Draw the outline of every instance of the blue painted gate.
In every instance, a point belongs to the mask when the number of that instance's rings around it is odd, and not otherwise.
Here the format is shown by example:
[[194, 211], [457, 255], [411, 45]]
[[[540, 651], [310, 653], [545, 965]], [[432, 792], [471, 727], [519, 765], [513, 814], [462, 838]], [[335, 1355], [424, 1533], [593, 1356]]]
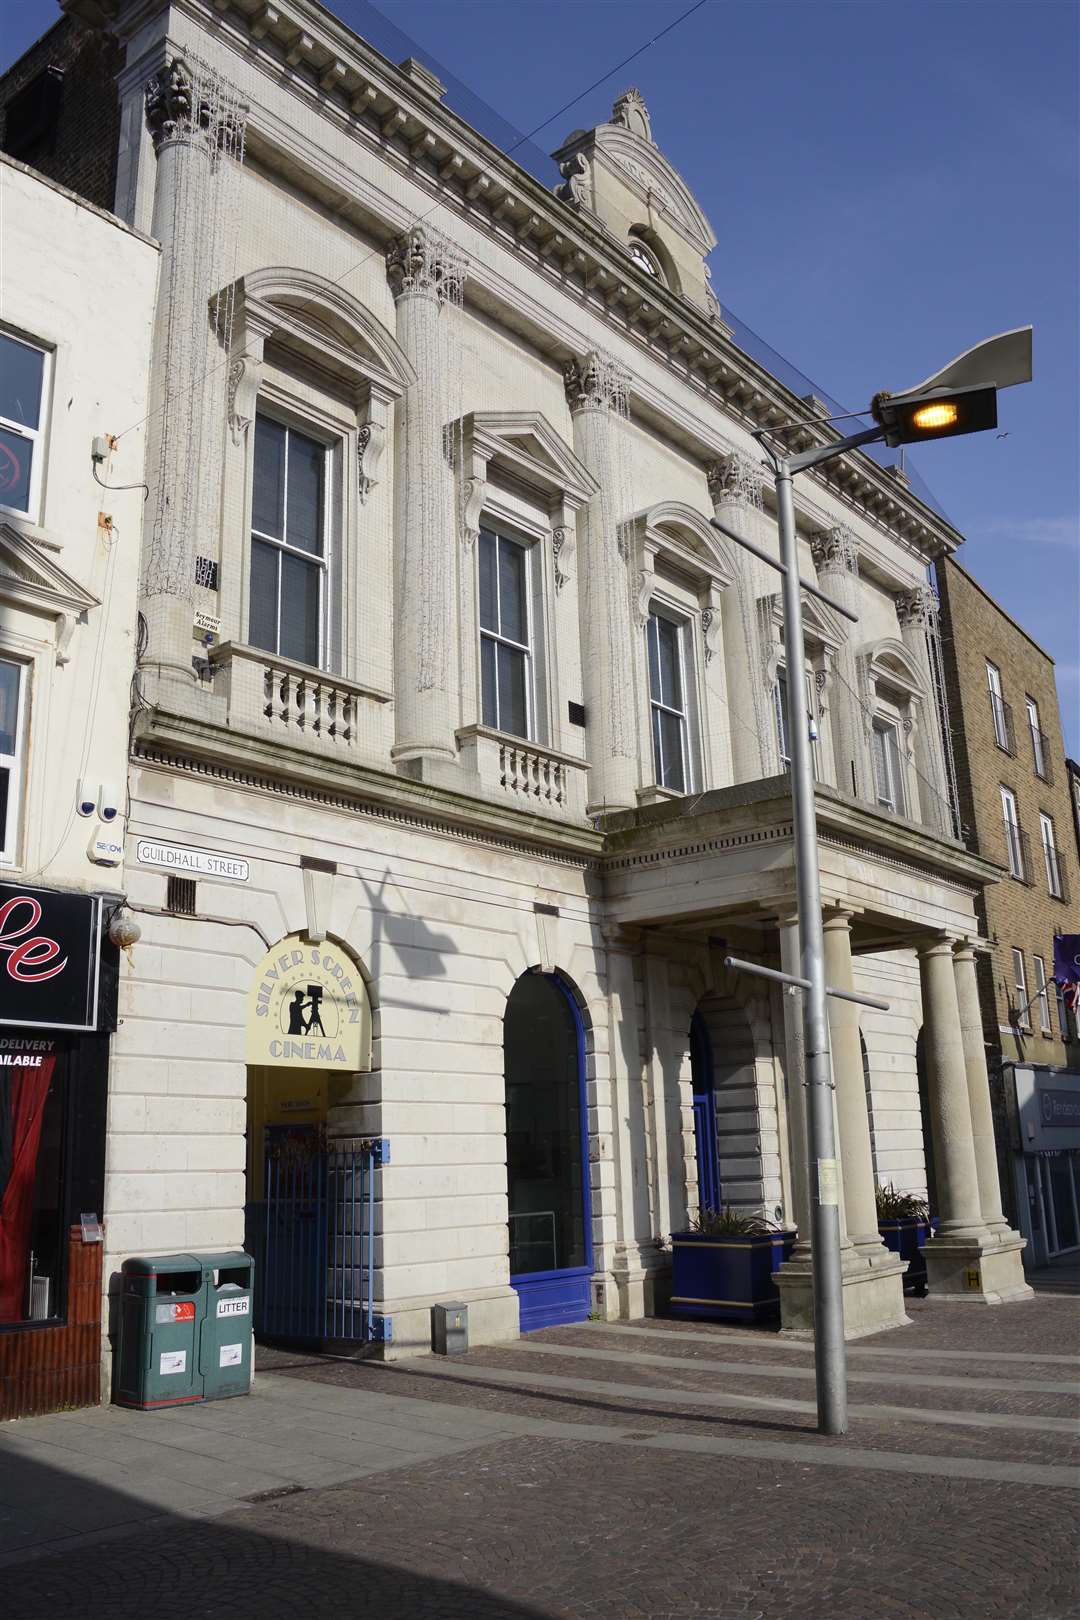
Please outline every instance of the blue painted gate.
[[275, 1141], [268, 1130], [262, 1201], [246, 1207], [247, 1249], [255, 1258], [254, 1327], [256, 1334], [271, 1339], [302, 1341], [377, 1341], [387, 1338], [387, 1320], [376, 1314], [373, 1294], [375, 1219], [375, 1171], [389, 1160], [389, 1145], [383, 1138], [340, 1149], [317, 1146], [297, 1152], [293, 1141]]
[[691, 1023], [690, 1038], [694, 1128], [698, 1183], [699, 1209], [720, 1209], [722, 1200], [716, 1114], [710, 1039], [704, 1020], [699, 1013], [695, 1013]]

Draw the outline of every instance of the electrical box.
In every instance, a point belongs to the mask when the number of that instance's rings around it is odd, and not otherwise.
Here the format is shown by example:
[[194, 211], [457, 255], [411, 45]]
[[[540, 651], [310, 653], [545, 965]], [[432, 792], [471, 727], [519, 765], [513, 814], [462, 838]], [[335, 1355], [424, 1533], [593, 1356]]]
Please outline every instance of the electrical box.
[[450, 1302], [432, 1305], [432, 1349], [435, 1354], [444, 1355], [464, 1354], [468, 1349], [468, 1304], [463, 1302]]

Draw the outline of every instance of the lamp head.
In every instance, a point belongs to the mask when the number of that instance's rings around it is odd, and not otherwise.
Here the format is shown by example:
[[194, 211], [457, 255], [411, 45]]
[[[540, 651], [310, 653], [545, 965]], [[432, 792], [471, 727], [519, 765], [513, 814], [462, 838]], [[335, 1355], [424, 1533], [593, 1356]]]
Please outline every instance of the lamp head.
[[901, 393], [879, 392], [871, 403], [872, 416], [885, 430], [885, 440], [889, 447], [986, 430], [997, 426], [996, 394], [999, 389], [1032, 380], [1032, 328], [1028, 326], [991, 337], [954, 358], [942, 370]]

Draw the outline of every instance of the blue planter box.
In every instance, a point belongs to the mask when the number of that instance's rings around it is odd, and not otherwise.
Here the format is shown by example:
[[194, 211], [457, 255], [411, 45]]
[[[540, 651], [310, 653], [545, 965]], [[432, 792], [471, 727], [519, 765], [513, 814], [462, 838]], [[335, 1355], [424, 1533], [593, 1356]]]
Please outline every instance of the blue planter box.
[[910, 1262], [903, 1284], [905, 1292], [913, 1292], [921, 1297], [927, 1294], [927, 1269], [922, 1249], [931, 1233], [930, 1222], [916, 1218], [879, 1221], [879, 1231], [885, 1246]]
[[794, 1231], [771, 1234], [726, 1236], [692, 1232], [672, 1234], [673, 1265], [670, 1315], [678, 1317], [751, 1323], [775, 1320], [779, 1315], [779, 1295], [773, 1275], [791, 1252], [796, 1236]]

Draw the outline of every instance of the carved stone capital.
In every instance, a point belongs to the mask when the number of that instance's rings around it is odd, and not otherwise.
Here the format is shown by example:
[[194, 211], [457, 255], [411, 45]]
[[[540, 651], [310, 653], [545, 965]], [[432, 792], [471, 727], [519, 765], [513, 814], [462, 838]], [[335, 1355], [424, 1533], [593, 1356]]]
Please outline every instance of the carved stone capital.
[[181, 58], [175, 58], [159, 69], [146, 85], [145, 106], [147, 123], [156, 151], [166, 141], [193, 135], [198, 130], [207, 128], [210, 123], [210, 107], [206, 101], [196, 101], [193, 77], [187, 63]]
[[613, 357], [593, 349], [582, 360], [572, 359], [564, 366], [564, 381], [568, 403], [572, 413], [584, 410], [612, 410], [625, 415], [628, 405], [629, 374]]
[[733, 452], [706, 467], [706, 475], [710, 495], [716, 508], [728, 504], [738, 504], [762, 508], [762, 489], [767, 476], [766, 468], [740, 452]]
[[854, 533], [843, 525], [814, 532], [810, 540], [811, 553], [816, 568], [819, 572], [838, 571], [853, 572], [857, 570], [858, 551]]
[[936, 627], [939, 607], [936, 593], [929, 584], [921, 584], [908, 591], [897, 593], [894, 598], [899, 622], [902, 627], [913, 626], [929, 630]]
[[446, 238], [428, 226], [415, 225], [389, 245], [386, 255], [387, 276], [395, 299], [408, 295], [427, 296], [439, 302], [460, 302], [467, 267], [464, 254]]

